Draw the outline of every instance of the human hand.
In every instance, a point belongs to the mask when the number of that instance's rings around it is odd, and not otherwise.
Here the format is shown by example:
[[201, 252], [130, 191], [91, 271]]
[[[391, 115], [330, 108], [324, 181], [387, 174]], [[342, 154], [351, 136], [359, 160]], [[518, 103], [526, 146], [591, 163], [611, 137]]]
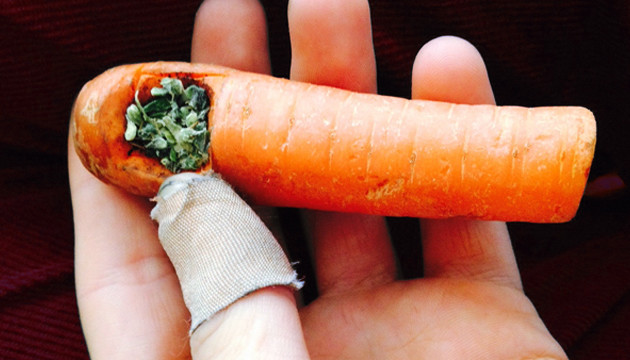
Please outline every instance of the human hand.
[[[312, 359], [503, 359], [566, 358], [561, 348], [550, 335], [523, 291], [507, 228], [504, 223], [458, 219], [421, 221], [424, 263], [424, 278], [397, 282], [394, 255], [384, 222], [381, 218], [356, 215], [309, 212], [320, 297], [300, 311], [305, 338]], [[370, 22], [366, 1], [338, 1], [292, 1], [289, 22], [294, 57], [291, 72], [294, 79], [349, 88], [353, 90], [370, 92], [376, 89]], [[483, 59], [473, 46], [459, 38], [441, 37], [425, 45], [416, 57], [412, 74], [412, 97], [460, 103], [495, 103]]]
[[[383, 218], [369, 216], [308, 212], [307, 216], [313, 236], [317, 281], [321, 296], [299, 312], [304, 336], [302, 336], [290, 292], [282, 289], [266, 289], [235, 303], [228, 314], [208, 322], [193, 346], [195, 355], [211, 355], [212, 344], [228, 351], [252, 339], [238, 329], [241, 323], [249, 324], [260, 308], [282, 313], [282, 320], [271, 317], [273, 333], [257, 333], [272, 343], [281, 335], [285, 348], [293, 348], [293, 358], [308, 358], [303, 349], [308, 348], [311, 359], [512, 358], [566, 358], [561, 349], [548, 333], [530, 302], [524, 296], [505, 224], [458, 219], [422, 221], [425, 278], [397, 282], [394, 255]], [[155, 226], [148, 217], [150, 204], [99, 182], [86, 172], [70, 150], [70, 171], [76, 229], [77, 293], [83, 325], [92, 358], [188, 358], [188, 316], [174, 272], [157, 239]], [[375, 64], [367, 2], [362, 0], [328, 1], [291, 0], [289, 14], [293, 56], [291, 78], [368, 92], [376, 91]], [[192, 61], [213, 62], [251, 71], [270, 72], [264, 17], [256, 0], [205, 1], [196, 20]], [[428, 43], [417, 57], [412, 76], [412, 97], [467, 103], [494, 102], [483, 60], [470, 44], [450, 36]], [[228, 333], [232, 337], [217, 338]]]

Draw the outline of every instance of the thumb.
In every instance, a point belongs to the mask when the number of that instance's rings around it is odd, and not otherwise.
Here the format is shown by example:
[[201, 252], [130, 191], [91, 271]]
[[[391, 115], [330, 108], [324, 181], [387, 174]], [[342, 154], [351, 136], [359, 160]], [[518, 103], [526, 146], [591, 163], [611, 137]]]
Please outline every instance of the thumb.
[[309, 359], [296, 306], [292, 291], [286, 287], [268, 287], [257, 291], [237, 301], [224, 310], [209, 318], [194, 331], [190, 339], [192, 359]]
[[250, 207], [223, 181], [216, 176], [204, 176], [188, 173], [173, 176], [164, 182], [156, 199], [157, 204], [150, 215], [158, 221], [160, 240], [174, 267], [180, 282], [184, 301], [191, 314], [191, 351], [194, 359], [273, 359], [279, 358], [296, 359], [308, 359], [293, 291], [301, 287], [296, 274], [279, 244]]
[[211, 317], [201, 324], [192, 334], [190, 339], [192, 359], [287, 359], [304, 360], [309, 359], [304, 340], [293, 293], [288, 287], [281, 286], [264, 288], [240, 299], [224, 310]]

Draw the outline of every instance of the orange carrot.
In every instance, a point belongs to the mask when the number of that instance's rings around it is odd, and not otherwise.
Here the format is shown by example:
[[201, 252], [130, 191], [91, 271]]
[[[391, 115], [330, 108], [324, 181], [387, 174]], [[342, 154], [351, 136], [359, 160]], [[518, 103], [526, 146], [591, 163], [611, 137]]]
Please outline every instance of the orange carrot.
[[72, 114], [72, 135], [77, 152], [87, 168], [102, 180], [143, 196], [154, 196], [163, 180], [172, 174], [159, 161], [134, 148], [124, 137], [126, 129], [125, 112], [137, 92], [140, 103], [150, 98], [149, 90], [166, 77], [179, 78], [204, 88], [209, 96], [208, 128], [210, 132], [209, 161], [195, 172], [217, 172], [247, 199], [258, 204], [398, 216], [441, 218], [460, 216], [483, 219], [536, 222], [563, 222], [572, 219], [579, 206], [594, 153], [596, 130], [593, 114], [583, 107], [551, 107], [529, 108], [511, 106], [465, 105], [364, 94], [248, 73], [211, 65], [159, 62], [122, 66], [109, 70], [85, 85], [77, 98]]

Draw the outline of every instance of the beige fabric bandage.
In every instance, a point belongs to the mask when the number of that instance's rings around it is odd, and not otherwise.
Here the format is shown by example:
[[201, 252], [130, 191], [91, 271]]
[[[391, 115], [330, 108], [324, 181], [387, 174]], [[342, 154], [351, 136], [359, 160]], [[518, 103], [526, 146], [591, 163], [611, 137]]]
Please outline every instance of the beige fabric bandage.
[[164, 182], [156, 198], [157, 204], [151, 212], [151, 217], [159, 223], [159, 238], [175, 269], [181, 285], [184, 301], [191, 314], [191, 333], [205, 320], [249, 293], [268, 286], [281, 285], [299, 289], [302, 285], [280, 245], [253, 210], [235, 193], [229, 185], [217, 176], [205, 176], [187, 173], [171, 176]]

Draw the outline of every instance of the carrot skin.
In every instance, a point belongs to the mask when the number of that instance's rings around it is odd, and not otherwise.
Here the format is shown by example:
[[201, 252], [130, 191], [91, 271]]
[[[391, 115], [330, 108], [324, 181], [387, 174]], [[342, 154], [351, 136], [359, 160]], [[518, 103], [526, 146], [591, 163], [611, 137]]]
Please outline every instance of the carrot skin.
[[596, 132], [593, 113], [582, 107], [554, 107], [528, 108], [512, 106], [464, 105], [355, 93], [339, 89], [296, 82], [209, 65], [159, 62], [124, 66], [112, 69], [86, 85], [77, 98], [72, 115], [72, 131], [76, 149], [87, 168], [100, 178], [139, 195], [154, 196], [161, 182], [171, 174], [159, 162], [131, 149], [123, 138], [125, 109], [131, 102], [136, 88], [143, 94], [163, 76], [190, 77], [211, 91], [210, 131], [210, 162], [197, 172], [215, 171], [251, 201], [259, 204], [397, 216], [440, 218], [459, 216], [491, 220], [541, 222], [565, 222], [574, 216], [581, 200], [594, 152]]

